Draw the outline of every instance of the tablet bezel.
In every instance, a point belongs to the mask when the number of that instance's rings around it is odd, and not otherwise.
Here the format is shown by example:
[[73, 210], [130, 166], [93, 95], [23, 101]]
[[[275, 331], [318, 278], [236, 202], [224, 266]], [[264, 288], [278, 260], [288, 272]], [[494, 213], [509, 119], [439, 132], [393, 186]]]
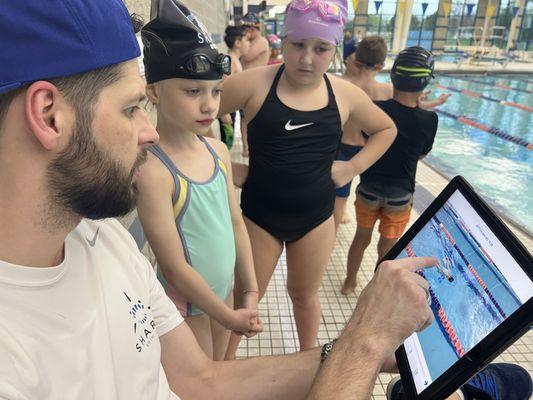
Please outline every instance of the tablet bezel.
[[[406, 398], [411, 400], [430, 400], [443, 399], [450, 395], [531, 328], [533, 321], [533, 298], [531, 298], [457, 362], [418, 395], [413, 378], [410, 370], [404, 345], [400, 346], [395, 354]], [[458, 189], [506, 249], [513, 257], [529, 278], [533, 281], [533, 259], [526, 249], [489, 206], [474, 191], [464, 178], [456, 175], [451, 181], [386, 255], [383, 260], [395, 259], [440, 209], [457, 189]]]

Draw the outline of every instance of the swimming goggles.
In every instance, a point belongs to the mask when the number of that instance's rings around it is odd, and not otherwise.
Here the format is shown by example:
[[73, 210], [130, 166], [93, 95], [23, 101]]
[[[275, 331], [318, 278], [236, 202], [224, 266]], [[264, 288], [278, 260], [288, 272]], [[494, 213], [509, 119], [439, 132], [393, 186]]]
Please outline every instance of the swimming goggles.
[[340, 6], [332, 2], [325, 0], [294, 0], [289, 4], [289, 8], [296, 10], [302, 13], [306, 13], [311, 11], [316, 10], [318, 15], [325, 21], [332, 21], [339, 22], [343, 21], [343, 18]]
[[183, 64], [178, 66], [177, 68], [182, 71], [187, 71], [188, 73], [202, 75], [210, 72], [214, 69], [217, 73], [225, 75], [231, 75], [231, 60], [230, 56], [220, 53], [213, 61], [206, 54], [196, 54], [192, 56]]
[[380, 64], [378, 63], [375, 64], [361, 61], [357, 60], [354, 60], [355, 64], [357, 64], [364, 67], [371, 68], [375, 68], [375, 67]]

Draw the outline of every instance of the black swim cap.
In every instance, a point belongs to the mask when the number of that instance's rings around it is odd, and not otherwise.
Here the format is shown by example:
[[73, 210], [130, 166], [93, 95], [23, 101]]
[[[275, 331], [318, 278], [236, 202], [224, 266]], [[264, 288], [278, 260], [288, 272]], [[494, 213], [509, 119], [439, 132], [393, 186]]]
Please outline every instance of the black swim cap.
[[397, 56], [390, 73], [392, 83], [395, 89], [407, 92], [418, 92], [423, 90], [429, 83], [433, 77], [434, 65], [434, 61], [432, 53], [421, 47], [417, 46], [413, 46], [402, 50]]
[[177, 78], [208, 80], [218, 80], [230, 70], [229, 58], [219, 53], [206, 28], [188, 8], [176, 0], [157, 0], [157, 15], [141, 29], [141, 35], [144, 46], [144, 61], [147, 82], [152, 83], [166, 79]]

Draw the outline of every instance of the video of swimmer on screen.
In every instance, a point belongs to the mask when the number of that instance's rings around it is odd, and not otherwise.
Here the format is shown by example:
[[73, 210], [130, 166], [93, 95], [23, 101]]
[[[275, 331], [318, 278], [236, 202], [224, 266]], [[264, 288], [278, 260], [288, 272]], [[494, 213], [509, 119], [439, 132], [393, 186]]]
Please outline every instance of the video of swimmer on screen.
[[417, 391], [420, 393], [491, 332], [523, 304], [533, 296], [533, 286], [532, 282], [461, 193], [457, 190], [433, 217], [397, 257], [434, 256], [438, 260], [436, 266], [418, 271], [429, 283], [430, 288], [431, 306], [435, 319], [431, 326], [422, 332], [413, 334], [404, 344], [407, 357]]

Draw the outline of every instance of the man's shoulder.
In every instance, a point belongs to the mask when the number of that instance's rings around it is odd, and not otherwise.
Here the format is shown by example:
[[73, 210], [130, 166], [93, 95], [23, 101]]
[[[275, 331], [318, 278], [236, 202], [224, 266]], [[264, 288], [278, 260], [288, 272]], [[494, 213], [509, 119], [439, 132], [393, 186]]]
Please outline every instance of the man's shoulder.
[[128, 231], [119, 221], [114, 218], [108, 218], [99, 220], [83, 219], [72, 233], [73, 236], [94, 254], [109, 252], [113, 253], [117, 258], [126, 257], [128, 258], [132, 255], [140, 254], [134, 239]]
[[132, 284], [138, 284], [145, 285], [149, 277], [152, 267], [150, 263], [141, 252], [135, 240], [130, 232], [117, 220], [113, 218], [98, 220], [83, 219], [78, 228], [80, 236], [77, 240], [82, 243], [89, 267], [93, 269], [97, 269], [109, 279], [123, 282], [128, 281]]
[[117, 237], [127, 238], [129, 234], [127, 230], [119, 223], [117, 219], [113, 218], [109, 218], [96, 220], [85, 218], [80, 221], [75, 230], [81, 232], [93, 232], [96, 230], [98, 230], [105, 235], [111, 235]]

